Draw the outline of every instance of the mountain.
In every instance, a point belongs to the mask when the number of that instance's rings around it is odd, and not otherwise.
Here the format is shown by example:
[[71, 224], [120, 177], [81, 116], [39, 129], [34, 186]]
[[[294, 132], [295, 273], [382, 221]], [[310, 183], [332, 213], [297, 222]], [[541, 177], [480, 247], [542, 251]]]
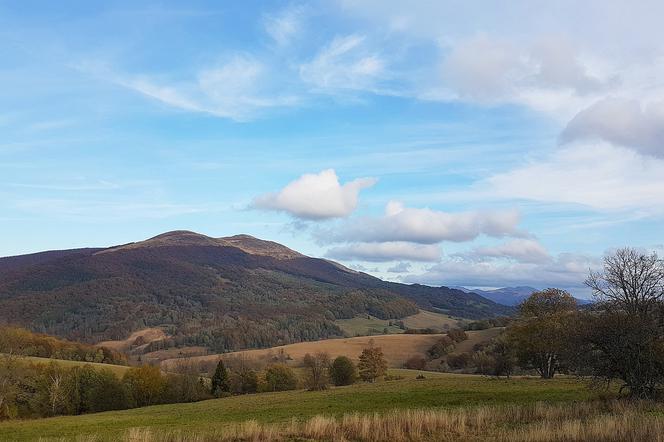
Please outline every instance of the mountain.
[[168, 345], [201, 345], [218, 352], [244, 348], [263, 347], [343, 335], [333, 320], [368, 314], [385, 319], [397, 319], [413, 314], [420, 308], [472, 319], [509, 314], [512, 310], [478, 295], [448, 288], [392, 283], [352, 270], [332, 261], [308, 257], [277, 243], [243, 235], [215, 238], [187, 231], [173, 231], [143, 241], [101, 249], [83, 249], [47, 252], [0, 259], [0, 322], [24, 326], [36, 331], [91, 343], [126, 338], [131, 332], [150, 327], [162, 327], [172, 339]]
[[536, 288], [525, 286], [518, 286], [516, 287], [507, 287], [490, 290], [470, 289], [463, 287], [456, 287], [459, 289], [467, 293], [475, 293], [480, 295], [499, 304], [507, 306], [515, 306], [519, 304], [537, 290]]

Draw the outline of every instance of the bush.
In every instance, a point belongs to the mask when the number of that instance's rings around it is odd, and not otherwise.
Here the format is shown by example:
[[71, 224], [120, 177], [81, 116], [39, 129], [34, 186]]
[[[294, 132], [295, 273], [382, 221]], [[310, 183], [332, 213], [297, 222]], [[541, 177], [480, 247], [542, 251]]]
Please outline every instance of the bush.
[[452, 329], [447, 332], [447, 336], [449, 336], [455, 343], [461, 342], [469, 338], [468, 337], [467, 335], [463, 330], [459, 329]]
[[281, 364], [275, 364], [267, 368], [265, 375], [266, 382], [268, 391], [282, 391], [293, 390], [297, 388], [297, 379], [292, 370], [288, 366]]
[[449, 353], [454, 347], [454, 342], [449, 336], [445, 335], [438, 340], [427, 352], [430, 359], [436, 359], [441, 357]]
[[357, 378], [357, 371], [355, 366], [349, 358], [344, 356], [338, 356], [333, 362], [330, 368], [330, 376], [334, 385], [338, 386], [349, 385], [353, 384]]
[[230, 391], [234, 394], [245, 394], [256, 393], [258, 389], [258, 378], [257, 373], [253, 370], [244, 368], [238, 372], [233, 372], [230, 378]]
[[467, 353], [460, 353], [462, 354], [450, 355], [447, 358], [447, 363], [450, 368], [456, 370], [467, 368], [472, 360], [472, 356]]
[[408, 369], [417, 370], [424, 370], [426, 367], [426, 359], [421, 356], [412, 356], [405, 362], [404, 367]]

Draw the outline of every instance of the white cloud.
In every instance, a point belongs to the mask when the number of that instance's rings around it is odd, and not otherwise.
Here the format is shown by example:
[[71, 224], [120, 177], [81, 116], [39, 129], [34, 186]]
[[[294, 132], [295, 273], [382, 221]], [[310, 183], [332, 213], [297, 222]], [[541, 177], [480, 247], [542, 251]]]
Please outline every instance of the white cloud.
[[589, 145], [574, 144], [559, 150], [539, 160], [532, 160], [527, 164], [507, 172], [495, 175], [484, 181], [480, 187], [487, 195], [503, 199], [521, 199], [548, 202], [578, 204], [600, 210], [618, 210], [637, 209], [649, 212], [660, 211], [664, 204], [664, 161], [640, 155], [634, 151], [602, 143]]
[[507, 43], [482, 35], [459, 43], [452, 50], [443, 63], [443, 81], [461, 97], [479, 101], [491, 101], [502, 99], [513, 93], [511, 90], [515, 81], [520, 76], [524, 66], [516, 50]]
[[664, 101], [651, 103], [643, 109], [638, 100], [619, 98], [605, 98], [578, 113], [567, 125], [561, 135], [561, 141], [565, 143], [582, 139], [600, 139], [619, 145], [636, 149], [642, 153], [664, 158]]
[[500, 211], [482, 211], [451, 213], [429, 209], [409, 208], [404, 207], [401, 203], [392, 201], [386, 206], [385, 215], [381, 217], [369, 217], [349, 222], [342, 226], [333, 234], [326, 233], [322, 240], [335, 241], [357, 241], [372, 242], [405, 241], [426, 244], [434, 244], [443, 241], [463, 242], [472, 240], [483, 234], [494, 237], [511, 236], [519, 236], [524, 234], [517, 229], [520, 218], [519, 214], [516, 210]]
[[406, 273], [410, 272], [412, 265], [408, 262], [400, 262], [387, 269], [387, 272], [392, 273]]
[[334, 259], [347, 260], [354, 260], [378, 262], [384, 262], [398, 260], [405, 260], [429, 262], [439, 260], [441, 256], [439, 245], [430, 245], [416, 244], [405, 242], [383, 242], [381, 243], [357, 243], [333, 248], [328, 251], [326, 256]]
[[551, 260], [549, 253], [538, 241], [531, 239], [515, 239], [495, 246], [479, 247], [459, 256], [476, 260], [482, 260], [496, 258], [504, 258], [524, 263], [543, 263]]
[[302, 30], [302, 22], [305, 12], [304, 7], [292, 5], [283, 10], [273, 14], [265, 15], [263, 21], [265, 30], [270, 37], [280, 46], [284, 46], [290, 43]]
[[269, 85], [272, 73], [265, 64], [250, 55], [237, 55], [216, 66], [202, 69], [197, 72], [194, 80], [170, 84], [144, 76], [124, 78], [114, 78], [117, 83], [171, 106], [190, 111], [206, 113], [219, 117], [242, 121], [250, 120], [263, 110], [271, 108], [293, 106], [299, 103], [299, 98], [295, 95], [286, 95], [272, 91]]
[[365, 37], [357, 34], [334, 38], [327, 47], [322, 48], [311, 61], [301, 64], [299, 68], [301, 80], [310, 85], [317, 91], [326, 92], [333, 92], [341, 90], [363, 90], [372, 89], [385, 71], [385, 64], [382, 58], [365, 47]]
[[378, 180], [372, 178], [360, 178], [341, 185], [334, 169], [328, 169], [316, 174], [306, 174], [295, 180], [278, 192], [259, 196], [252, 203], [252, 207], [269, 210], [284, 211], [298, 218], [316, 220], [343, 217], [350, 215], [357, 208], [359, 192], [363, 189], [373, 186]]

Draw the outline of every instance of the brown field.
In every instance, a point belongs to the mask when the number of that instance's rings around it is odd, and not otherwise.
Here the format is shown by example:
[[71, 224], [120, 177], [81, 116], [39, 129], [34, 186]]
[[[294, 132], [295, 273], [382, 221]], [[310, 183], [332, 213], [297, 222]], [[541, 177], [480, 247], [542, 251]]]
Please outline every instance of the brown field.
[[28, 356], [16, 356], [21, 361], [33, 364], [56, 364], [65, 368], [72, 368], [78, 366], [83, 366], [88, 365], [96, 369], [106, 369], [112, 371], [117, 377], [122, 377], [126, 371], [131, 367], [128, 366], [80, 361], [64, 360], [51, 358], [47, 358]]
[[135, 349], [139, 349], [151, 342], [165, 339], [167, 336], [162, 329], [156, 328], [149, 328], [133, 332], [126, 340], [105, 341], [98, 343], [99, 346], [103, 346], [116, 351], [127, 353], [131, 350], [133, 345], [137, 338], [142, 337], [145, 344], [133, 348]]
[[447, 327], [452, 328], [459, 327], [459, 323], [465, 322], [464, 320], [456, 319], [444, 314], [421, 310], [419, 313], [407, 317], [403, 319], [404, 325], [409, 328], [417, 329], [432, 328], [442, 329]]
[[[222, 354], [202, 356], [189, 358], [192, 362], [204, 365], [214, 365], [220, 358], [225, 359], [241, 358], [254, 362], [258, 365], [265, 365], [274, 360], [282, 351], [294, 365], [298, 365], [306, 353], [327, 352], [332, 358], [342, 355], [347, 356], [356, 361], [364, 348], [368, 347], [372, 340], [374, 345], [382, 348], [389, 367], [394, 368], [401, 368], [406, 360], [412, 356], [424, 354], [442, 335], [438, 334], [393, 334], [385, 335], [332, 339], [318, 341], [297, 343], [265, 349], [260, 349], [241, 351]], [[471, 351], [474, 344], [491, 339], [499, 333], [501, 329], [490, 329], [478, 331], [467, 331], [469, 337], [467, 341], [460, 343], [459, 347], [467, 348]], [[174, 358], [161, 361], [161, 368], [166, 371], [174, 371], [179, 358]]]

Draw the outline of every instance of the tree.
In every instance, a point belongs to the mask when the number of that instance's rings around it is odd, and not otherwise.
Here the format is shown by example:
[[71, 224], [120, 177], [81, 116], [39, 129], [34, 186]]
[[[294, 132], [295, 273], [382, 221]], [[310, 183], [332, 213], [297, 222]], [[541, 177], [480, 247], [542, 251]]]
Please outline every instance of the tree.
[[361, 379], [367, 382], [374, 382], [377, 378], [386, 374], [387, 370], [387, 362], [385, 359], [381, 348], [373, 346], [373, 342], [371, 342], [369, 347], [364, 349], [359, 357], [358, 370]]
[[646, 317], [652, 314], [661, 307], [664, 296], [664, 264], [656, 253], [646, 254], [630, 248], [618, 249], [613, 255], [607, 255], [604, 259], [603, 270], [595, 272], [591, 271], [586, 281], [586, 285], [592, 289], [595, 297], [605, 308], [621, 310], [628, 314]]
[[438, 339], [427, 351], [427, 356], [431, 359], [435, 359], [440, 358], [448, 353], [454, 349], [454, 341], [449, 336], [445, 335]]
[[18, 378], [19, 368], [17, 364], [16, 357], [11, 353], [6, 355], [0, 354], [0, 420], [7, 418], [13, 418], [16, 414], [16, 400], [19, 393]]
[[335, 386], [341, 386], [353, 384], [357, 378], [357, 371], [354, 363], [346, 356], [338, 356], [333, 362], [330, 368], [330, 376]]
[[307, 368], [308, 374], [306, 380], [307, 386], [309, 390], [314, 391], [327, 389], [328, 383], [328, 371], [330, 364], [330, 358], [328, 354], [324, 352], [319, 352], [312, 356], [311, 354], [307, 353], [303, 360], [305, 368]]
[[157, 404], [163, 402], [165, 393], [167, 386], [167, 382], [158, 367], [145, 365], [129, 369], [123, 376], [123, 384], [125, 387], [128, 395], [133, 406], [138, 407]]
[[609, 382], [614, 379], [622, 381], [621, 391], [627, 390], [633, 398], [654, 398], [664, 386], [664, 263], [655, 253], [649, 254], [625, 247], [604, 258], [602, 271], [591, 272], [585, 283], [592, 289], [598, 305], [596, 310], [583, 315], [578, 327], [577, 341], [569, 347], [576, 348], [575, 366], [578, 371], [588, 370], [594, 376]]
[[223, 360], [219, 360], [214, 373], [211, 379], [211, 386], [210, 391], [212, 395], [216, 397], [220, 397], [224, 395], [230, 393], [230, 387], [229, 376], [228, 371], [225, 366]]
[[297, 389], [297, 379], [291, 368], [283, 364], [276, 364], [268, 367], [265, 374], [265, 379], [268, 391], [284, 391]]
[[545, 379], [553, 378], [556, 372], [561, 369], [564, 355], [567, 350], [565, 338], [573, 320], [573, 315], [576, 311], [576, 300], [566, 291], [553, 288], [535, 292], [519, 306], [519, 318], [508, 328], [506, 337], [514, 348], [520, 365], [524, 368], [537, 370], [541, 377]]

